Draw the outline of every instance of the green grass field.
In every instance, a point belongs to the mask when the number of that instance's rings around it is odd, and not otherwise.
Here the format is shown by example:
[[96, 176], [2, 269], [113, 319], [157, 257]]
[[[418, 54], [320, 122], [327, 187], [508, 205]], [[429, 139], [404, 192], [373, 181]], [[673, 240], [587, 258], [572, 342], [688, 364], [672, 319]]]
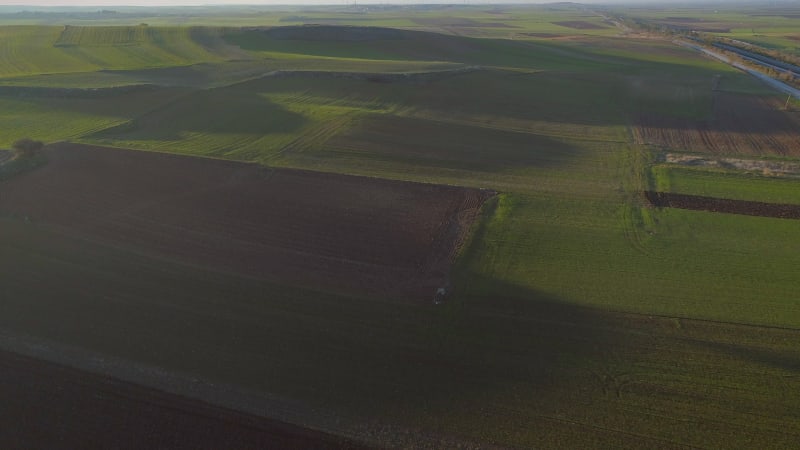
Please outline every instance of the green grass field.
[[[204, 270], [63, 236], [45, 224], [27, 224], [19, 218], [0, 216], [0, 327], [295, 400], [309, 410], [324, 411], [365, 426], [358, 436], [374, 444], [388, 444], [380, 428], [409, 427], [482, 444], [534, 448], [790, 448], [800, 436], [800, 280], [800, 229], [796, 221], [649, 207], [640, 193], [645, 189], [771, 202], [800, 203], [800, 180], [656, 164], [656, 150], [635, 144], [631, 132], [636, 114], [649, 113], [702, 120], [710, 115], [712, 78], [723, 73], [726, 88], [755, 96], [766, 89], [745, 75], [669, 43], [615, 36], [618, 31], [590, 11], [563, 6], [505, 7], [493, 14], [478, 6], [416, 13], [392, 10], [364, 17], [322, 10], [268, 14], [247, 19], [265, 25], [311, 23], [398, 26], [409, 32], [407, 39], [363, 40], [275, 39], [258, 30], [164, 27], [77, 27], [0, 26], [0, 83], [14, 86], [86, 88], [150, 83], [153, 90], [94, 98], [0, 95], [0, 148], [23, 136], [259, 162], [267, 165], [495, 189], [501, 194], [488, 205], [454, 268], [454, 299], [444, 305], [394, 303], [378, 298], [357, 298]], [[236, 17], [197, 16], [186, 22], [228, 25]], [[381, 81], [362, 74], [415, 73], [406, 80]], [[585, 21], [604, 28], [574, 29], [553, 22]], [[464, 73], [436, 73], [468, 66], [481, 67]], [[302, 72], [263, 77], [276, 70]], [[466, 38], [452, 31], [470, 28]]]
[[227, 53], [225, 44], [220, 42], [219, 31], [213, 28], [200, 30], [188, 28], [116, 27], [68, 27], [0, 26], [0, 57], [0, 77], [14, 77], [29, 75], [80, 72], [90, 72], [101, 70], [173, 66], [218, 61], [234, 56]]
[[734, 171], [701, 169], [685, 168], [665, 165], [653, 167], [656, 190], [667, 192], [756, 201], [775, 203], [800, 204], [800, 192], [798, 188], [798, 180], [793, 176], [764, 176], [760, 174], [748, 173], [738, 173]]

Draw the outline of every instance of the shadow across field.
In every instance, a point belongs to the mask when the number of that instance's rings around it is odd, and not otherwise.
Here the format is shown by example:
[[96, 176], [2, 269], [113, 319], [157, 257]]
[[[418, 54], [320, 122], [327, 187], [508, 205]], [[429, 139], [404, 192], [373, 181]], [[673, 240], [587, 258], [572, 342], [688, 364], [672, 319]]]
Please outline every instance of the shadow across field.
[[417, 60], [450, 61], [482, 65], [556, 69], [579, 69], [605, 67], [608, 62], [580, 49], [543, 42], [521, 42], [499, 39], [483, 39], [442, 34], [431, 32], [375, 27], [322, 25], [307, 25], [267, 28], [246, 28], [228, 33], [224, 38], [230, 43], [250, 52], [271, 52], [300, 54], [326, 57], [386, 60]]
[[[0, 287], [0, 327], [150, 366], [181, 372], [198, 378], [297, 400], [294, 415], [308, 419], [303, 423], [330, 422], [330, 416], [361, 417], [363, 438], [384, 426], [425, 429], [434, 439], [441, 434], [460, 436], [467, 440], [479, 438], [462, 427], [486, 418], [486, 426], [528, 427], [532, 412], [545, 413], [559, 400], [560, 386], [570, 386], [565, 361], [586, 359], [600, 346], [613, 344], [615, 338], [604, 330], [612, 324], [593, 311], [572, 307], [533, 292], [505, 293], [493, 299], [462, 298], [441, 306], [390, 302], [380, 298], [345, 297], [306, 288], [295, 288], [191, 267], [116, 249], [85, 240], [65, 237], [52, 227], [0, 219], [0, 242], [5, 250], [0, 256], [0, 268], [9, 280]], [[517, 397], [524, 407], [519, 416], [509, 417], [502, 404]], [[524, 390], [517, 396], [509, 396], [514, 385]]]
[[348, 440], [292, 425], [218, 407], [193, 399], [178, 396], [154, 389], [8, 352], [0, 351], [0, 391], [5, 402], [1, 414], [4, 425], [0, 431], [0, 445], [4, 448], [57, 448], [85, 446], [122, 449], [160, 448], [183, 449], [208, 449], [231, 448], [243, 449], [276, 448], [297, 449], [308, 448], [349, 449], [364, 448]]
[[213, 89], [191, 92], [155, 110], [124, 124], [93, 134], [92, 138], [139, 139], [162, 141], [182, 140], [185, 133], [238, 134], [248, 134], [255, 135], [277, 133], [290, 133], [303, 127], [307, 120], [303, 115], [292, 112], [255, 93], [226, 89]]
[[[291, 415], [309, 425], [339, 423], [328, 430], [355, 435], [372, 442], [441, 442], [444, 438], [527, 447], [633, 445], [651, 448], [736, 439], [730, 432], [740, 430], [736, 415], [719, 417], [718, 403], [768, 416], [778, 406], [785, 411], [777, 428], [770, 422], [751, 421], [742, 432], [764, 441], [787, 442], [799, 414], [796, 391], [800, 393], [796, 330], [777, 330], [609, 312], [573, 305], [549, 294], [464, 272], [455, 279], [456, 295], [443, 305], [393, 302], [380, 297], [340, 296], [306, 287], [291, 287], [193, 267], [64, 236], [52, 227], [0, 219], [0, 269], [7, 280], [0, 287], [0, 327], [210, 381], [294, 400]], [[709, 420], [704, 428], [685, 428], [685, 415]], [[707, 385], [717, 385], [723, 373], [736, 388], [707, 391]], [[755, 399], [748, 389], [763, 392]], [[283, 412], [261, 409], [267, 414]]]
[[798, 115], [784, 110], [782, 102], [776, 98], [771, 98], [727, 92], [714, 92], [709, 98], [711, 104], [710, 115], [704, 120], [695, 120], [681, 119], [655, 115], [646, 115], [642, 118], [648, 125], [656, 127], [661, 126], [665, 128], [696, 130], [698, 132], [717, 132], [722, 133], [731, 132], [739, 134], [757, 134], [767, 136], [776, 133], [793, 133], [800, 121]]
[[[742, 360], [773, 367], [784, 371], [794, 373], [796, 377], [800, 377], [800, 355], [795, 352], [778, 349], [752, 348], [745, 345], [739, 345], [731, 343], [709, 342], [702, 342], [702, 346], [717, 352], [723, 353]], [[792, 334], [787, 331], [786, 334]]]
[[373, 161], [417, 167], [472, 170], [482, 172], [501, 172], [527, 167], [549, 168], [567, 166], [584, 154], [585, 150], [574, 144], [546, 136], [526, 132], [505, 130], [489, 127], [443, 122], [431, 119], [378, 115], [361, 119], [350, 129], [334, 137], [320, 150], [310, 153], [321, 160], [352, 159], [362, 161]]

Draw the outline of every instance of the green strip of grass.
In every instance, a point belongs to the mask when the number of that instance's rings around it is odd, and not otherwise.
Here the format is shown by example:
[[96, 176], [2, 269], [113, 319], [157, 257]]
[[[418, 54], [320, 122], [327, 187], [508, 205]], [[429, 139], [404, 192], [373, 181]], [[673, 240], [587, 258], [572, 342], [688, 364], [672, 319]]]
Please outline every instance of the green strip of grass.
[[652, 168], [654, 176], [657, 181], [656, 187], [658, 191], [733, 199], [775, 203], [800, 204], [800, 179], [775, 176], [767, 176], [751, 173], [736, 173], [720, 170], [679, 167], [668, 165], [659, 165]]

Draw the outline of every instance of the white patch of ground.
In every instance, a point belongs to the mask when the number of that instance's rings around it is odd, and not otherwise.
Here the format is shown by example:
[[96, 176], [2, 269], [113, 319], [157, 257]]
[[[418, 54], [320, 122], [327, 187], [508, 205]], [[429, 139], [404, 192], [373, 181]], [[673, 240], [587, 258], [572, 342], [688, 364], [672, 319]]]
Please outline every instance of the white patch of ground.
[[664, 162], [669, 163], [688, 166], [710, 167], [741, 170], [751, 172], [758, 172], [764, 175], [771, 176], [776, 176], [787, 175], [800, 176], [800, 162], [784, 161], [775, 161], [752, 159], [730, 158], [726, 157], [714, 158], [696, 155], [676, 153], [667, 153], [664, 157]]

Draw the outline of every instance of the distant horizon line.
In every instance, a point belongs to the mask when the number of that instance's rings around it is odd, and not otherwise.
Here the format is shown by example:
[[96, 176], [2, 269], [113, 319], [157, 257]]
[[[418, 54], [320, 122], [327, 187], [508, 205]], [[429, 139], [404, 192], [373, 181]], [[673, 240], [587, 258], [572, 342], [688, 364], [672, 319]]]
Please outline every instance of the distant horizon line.
[[793, 0], [702, 0], [698, 1], [682, 0], [593, 0], [571, 1], [547, 0], [395, 0], [388, 1], [380, 0], [314, 0], [295, 2], [288, 0], [219, 0], [215, 1], [191, 0], [136, 0], [130, 2], [115, 0], [72, 0], [36, 0], [16, 3], [5, 3], [0, 0], [0, 9], [19, 8], [80, 8], [103, 7], [194, 7], [203, 6], [207, 7], [218, 6], [323, 6], [369, 5], [384, 6], [425, 5], [491, 5], [495, 6], [529, 4], [543, 5], [550, 4], [632, 4], [683, 4], [696, 6], [726, 4], [793, 3]]

